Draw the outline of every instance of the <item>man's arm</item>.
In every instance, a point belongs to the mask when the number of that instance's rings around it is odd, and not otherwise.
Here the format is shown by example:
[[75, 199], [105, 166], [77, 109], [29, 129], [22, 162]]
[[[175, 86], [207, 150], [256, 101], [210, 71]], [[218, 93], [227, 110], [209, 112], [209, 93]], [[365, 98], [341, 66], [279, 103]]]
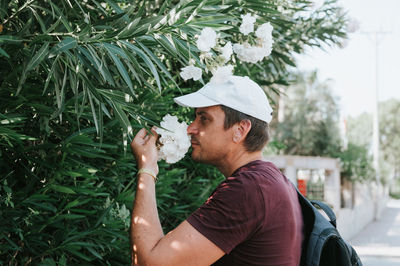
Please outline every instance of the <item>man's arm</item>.
[[[138, 177], [137, 187], [131, 222], [131, 238], [132, 264], [138, 265], [210, 265], [224, 255], [224, 252], [212, 242], [201, 234], [186, 221], [182, 222], [178, 227], [164, 236], [158, 215], [156, 202], [154, 181], [151, 175], [146, 173], [141, 173]], [[137, 162], [138, 168], [146, 168], [158, 174], [157, 157], [157, 151], [155, 145], [157, 136], [156, 132], [152, 129], [153, 135], [148, 134], [143, 128], [135, 137], [131, 144], [132, 150]]]

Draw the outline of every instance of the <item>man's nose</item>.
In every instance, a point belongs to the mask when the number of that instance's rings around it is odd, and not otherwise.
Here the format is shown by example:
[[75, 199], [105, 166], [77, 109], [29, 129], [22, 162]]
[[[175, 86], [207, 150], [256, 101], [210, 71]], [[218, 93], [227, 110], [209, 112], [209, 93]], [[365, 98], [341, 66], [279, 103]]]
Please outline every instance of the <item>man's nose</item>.
[[196, 134], [197, 132], [197, 128], [195, 124], [195, 121], [194, 121], [188, 126], [187, 131], [187, 133], [191, 135]]

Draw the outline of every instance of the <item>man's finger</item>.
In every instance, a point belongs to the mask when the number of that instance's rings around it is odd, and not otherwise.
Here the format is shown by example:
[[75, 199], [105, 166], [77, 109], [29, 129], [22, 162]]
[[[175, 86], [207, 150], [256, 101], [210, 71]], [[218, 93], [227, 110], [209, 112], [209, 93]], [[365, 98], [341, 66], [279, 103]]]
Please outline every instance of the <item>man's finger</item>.
[[156, 131], [155, 132], [156, 127], [152, 127], [151, 130], [151, 134], [149, 134], [150, 138], [150, 142], [154, 143], [154, 145], [157, 139], [158, 139], [158, 135]]
[[147, 131], [143, 128], [139, 130], [139, 131], [134, 138], [133, 142], [134, 141], [140, 139], [144, 139], [147, 133]]

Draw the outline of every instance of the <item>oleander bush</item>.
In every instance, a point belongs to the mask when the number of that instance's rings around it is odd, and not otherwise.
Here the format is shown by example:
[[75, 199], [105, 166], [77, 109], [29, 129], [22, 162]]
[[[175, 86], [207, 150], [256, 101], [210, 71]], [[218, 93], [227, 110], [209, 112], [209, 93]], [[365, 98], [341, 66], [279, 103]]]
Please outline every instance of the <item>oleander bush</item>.
[[[248, 13], [257, 14], [259, 23], [270, 22], [274, 29], [273, 34], [274, 42], [272, 54], [257, 65], [235, 61], [235, 74], [249, 76], [263, 86], [269, 96], [288, 83], [289, 67], [295, 66], [294, 54], [303, 52], [306, 47], [339, 44], [345, 36], [347, 20], [343, 11], [334, 0], [327, 1], [318, 7], [310, 1], [302, 0], [259, 1], [253, 0], [232, 1], [202, 0], [129, 1], [121, 0], [87, 1], [65, 0], [5, 0], [0, 2], [0, 246], [0, 265], [127, 265], [130, 260], [128, 231], [130, 211], [134, 197], [136, 166], [129, 149], [129, 141], [139, 128], [157, 125], [163, 116], [169, 112], [187, 122], [193, 119], [193, 111], [174, 104], [172, 98], [198, 89], [211, 77], [206, 71], [201, 82], [183, 81], [179, 75], [180, 71], [192, 58], [204, 71], [206, 66], [201, 63], [196, 45], [196, 37], [204, 27], [211, 27], [227, 40], [238, 41], [241, 15]], [[203, 202], [222, 177], [215, 168], [196, 163], [188, 157], [172, 166], [161, 161], [157, 197], [160, 217], [166, 232], [174, 227]]]

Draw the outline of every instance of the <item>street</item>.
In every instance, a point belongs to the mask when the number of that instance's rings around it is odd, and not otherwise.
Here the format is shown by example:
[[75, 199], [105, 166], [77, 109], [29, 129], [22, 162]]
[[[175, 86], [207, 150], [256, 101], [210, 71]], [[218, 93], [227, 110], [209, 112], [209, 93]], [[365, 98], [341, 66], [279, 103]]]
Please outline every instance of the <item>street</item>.
[[389, 266], [400, 265], [400, 200], [389, 199], [387, 206], [387, 208], [383, 211], [382, 216], [379, 220], [371, 223], [355, 237], [348, 242], [355, 248], [362, 261], [364, 266]]

